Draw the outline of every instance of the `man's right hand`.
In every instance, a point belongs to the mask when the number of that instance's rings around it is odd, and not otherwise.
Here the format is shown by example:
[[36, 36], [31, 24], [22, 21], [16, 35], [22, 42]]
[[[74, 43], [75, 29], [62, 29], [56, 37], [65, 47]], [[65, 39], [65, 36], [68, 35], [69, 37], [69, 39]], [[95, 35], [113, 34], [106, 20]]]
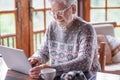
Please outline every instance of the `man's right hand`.
[[29, 59], [28, 57], [28, 61], [31, 63], [32, 67], [37, 66], [41, 64], [40, 59], [39, 57], [30, 57]]

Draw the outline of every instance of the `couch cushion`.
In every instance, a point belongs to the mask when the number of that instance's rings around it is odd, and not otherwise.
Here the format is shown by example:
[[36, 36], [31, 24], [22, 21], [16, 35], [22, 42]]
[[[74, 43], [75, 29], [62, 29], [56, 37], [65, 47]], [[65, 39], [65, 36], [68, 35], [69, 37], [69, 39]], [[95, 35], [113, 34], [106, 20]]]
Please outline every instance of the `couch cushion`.
[[115, 71], [119, 70], [120, 72], [120, 63], [116, 63], [114, 64], [115, 63], [108, 65], [105, 66], [105, 71]]
[[110, 47], [106, 38], [104, 35], [97, 35], [98, 43], [99, 45], [101, 41], [102, 42], [105, 42], [106, 43], [105, 46], [105, 50], [106, 60], [106, 64], [111, 64], [112, 62], [112, 56]]
[[112, 54], [112, 62], [115, 63], [120, 63], [120, 38], [116, 38], [109, 35], [106, 35], [106, 39], [107, 38], [111, 48]]
[[117, 54], [112, 57], [112, 63], [120, 63], [120, 50]]
[[109, 35], [114, 36], [114, 28], [113, 24], [101, 24], [97, 25], [93, 25], [93, 26], [95, 29], [97, 34], [99, 35], [100, 34], [105, 35]]

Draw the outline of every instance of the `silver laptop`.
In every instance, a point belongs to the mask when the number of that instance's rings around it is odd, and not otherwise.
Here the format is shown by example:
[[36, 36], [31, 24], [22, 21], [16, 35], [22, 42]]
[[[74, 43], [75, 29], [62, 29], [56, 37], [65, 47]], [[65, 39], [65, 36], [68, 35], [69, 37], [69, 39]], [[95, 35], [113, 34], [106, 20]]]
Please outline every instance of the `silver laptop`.
[[26, 74], [28, 74], [30, 68], [32, 68], [29, 62], [28, 61], [26, 56], [25, 55], [24, 51], [20, 49], [11, 48], [3, 46], [0, 46], [0, 54], [2, 54], [3, 58], [6, 63], [9, 69], [10, 68], [12, 70], [13, 70]]

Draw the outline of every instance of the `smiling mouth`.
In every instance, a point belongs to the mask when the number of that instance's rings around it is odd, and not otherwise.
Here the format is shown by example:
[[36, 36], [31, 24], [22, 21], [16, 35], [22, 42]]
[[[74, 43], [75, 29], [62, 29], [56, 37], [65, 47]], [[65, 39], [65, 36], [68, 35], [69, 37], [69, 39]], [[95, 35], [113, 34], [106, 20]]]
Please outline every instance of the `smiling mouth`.
[[60, 20], [55, 20], [59, 22], [63, 22], [65, 20], [62, 19]]
[[57, 22], [64, 22], [64, 20], [60, 20]]

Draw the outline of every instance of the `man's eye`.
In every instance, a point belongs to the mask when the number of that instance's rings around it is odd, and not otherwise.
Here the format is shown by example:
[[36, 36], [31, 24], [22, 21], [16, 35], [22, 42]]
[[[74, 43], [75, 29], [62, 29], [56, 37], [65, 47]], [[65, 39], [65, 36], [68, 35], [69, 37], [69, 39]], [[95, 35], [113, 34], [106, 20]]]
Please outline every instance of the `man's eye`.
[[59, 10], [58, 14], [62, 14], [61, 10], [60, 12]]

